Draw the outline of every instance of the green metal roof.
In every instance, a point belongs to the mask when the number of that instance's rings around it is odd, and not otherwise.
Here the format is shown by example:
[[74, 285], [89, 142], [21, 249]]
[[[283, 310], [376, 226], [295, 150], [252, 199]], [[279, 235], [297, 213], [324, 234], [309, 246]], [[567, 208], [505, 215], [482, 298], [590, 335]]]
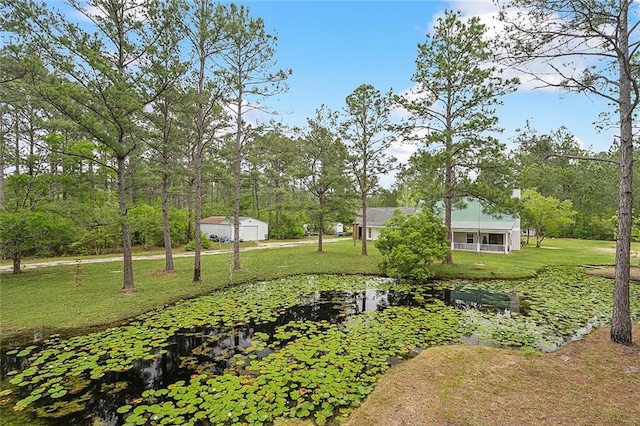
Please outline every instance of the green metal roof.
[[[515, 227], [516, 221], [515, 217], [507, 215], [493, 215], [485, 212], [480, 201], [473, 198], [465, 198], [464, 201], [466, 207], [462, 209], [453, 208], [452, 213], [452, 222], [451, 226], [452, 230], [476, 230], [499, 231], [510, 231]], [[438, 206], [441, 213], [441, 217], [444, 217], [444, 207], [442, 202]]]

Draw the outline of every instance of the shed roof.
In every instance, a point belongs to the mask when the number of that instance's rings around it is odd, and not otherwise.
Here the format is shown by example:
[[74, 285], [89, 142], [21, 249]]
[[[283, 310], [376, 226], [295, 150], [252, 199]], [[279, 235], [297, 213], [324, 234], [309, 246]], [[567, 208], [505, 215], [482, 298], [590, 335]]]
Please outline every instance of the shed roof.
[[219, 224], [226, 220], [227, 218], [223, 216], [213, 216], [201, 219], [200, 223], [203, 224]]
[[[201, 220], [200, 224], [222, 224], [229, 225], [233, 224], [233, 217], [221, 216], [211, 216]], [[250, 217], [244, 216], [240, 216], [239, 219], [240, 223], [247, 221], [252, 221], [266, 223], [260, 220]]]

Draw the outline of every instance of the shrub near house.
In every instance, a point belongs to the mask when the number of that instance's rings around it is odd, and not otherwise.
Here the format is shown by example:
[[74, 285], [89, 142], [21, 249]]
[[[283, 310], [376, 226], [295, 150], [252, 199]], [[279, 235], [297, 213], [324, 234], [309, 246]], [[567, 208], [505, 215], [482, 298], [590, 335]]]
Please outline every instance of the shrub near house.
[[374, 243], [384, 258], [380, 267], [388, 276], [396, 278], [405, 278], [422, 280], [430, 277], [434, 274], [429, 267], [433, 262], [443, 260], [449, 252], [449, 247], [446, 240], [446, 227], [442, 224], [441, 220], [426, 209], [410, 215], [403, 215], [398, 209], [387, 222], [385, 227], [381, 230], [380, 238]]

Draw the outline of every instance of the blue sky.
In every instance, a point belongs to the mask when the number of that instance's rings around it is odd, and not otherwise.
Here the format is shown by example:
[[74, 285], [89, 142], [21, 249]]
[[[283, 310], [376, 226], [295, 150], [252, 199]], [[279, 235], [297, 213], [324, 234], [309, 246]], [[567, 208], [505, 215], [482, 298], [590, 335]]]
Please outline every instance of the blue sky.
[[[391, 89], [397, 93], [405, 92], [413, 86], [411, 78], [415, 70], [417, 44], [425, 41], [425, 36], [445, 9], [460, 10], [464, 17], [479, 16], [491, 27], [495, 8], [492, 0], [355, 1], [253, 0], [238, 1], [249, 7], [251, 16], [264, 18], [266, 28], [278, 34], [276, 59], [280, 68], [294, 70], [288, 81], [289, 91], [267, 100], [265, 105], [281, 113], [273, 117], [259, 117], [263, 119], [273, 118], [289, 126], [305, 126], [307, 117], [313, 117], [317, 108], [324, 104], [333, 110], [339, 110], [345, 106], [345, 97], [361, 84], [371, 84], [384, 93]], [[576, 136], [584, 148], [591, 148], [597, 152], [607, 150], [611, 145], [616, 131], [611, 129], [600, 133], [595, 130], [594, 122], [599, 121], [599, 113], [608, 110], [606, 102], [598, 97], [562, 92], [550, 89], [532, 90], [530, 85], [523, 85], [518, 92], [503, 97], [504, 105], [498, 108], [500, 124], [506, 131], [499, 137], [509, 147], [513, 147], [512, 139], [517, 128], [522, 128], [528, 120], [539, 133], [550, 133], [563, 126]], [[404, 163], [415, 150], [415, 146], [396, 144], [391, 153]], [[51, 4], [64, 8], [64, 3], [59, 0], [46, 0]]]
[[[255, 0], [241, 2], [249, 7], [252, 16], [264, 18], [266, 28], [275, 30], [278, 35], [277, 57], [279, 67], [293, 69], [293, 74], [288, 81], [290, 90], [276, 99], [269, 100], [269, 104], [283, 113], [279, 120], [289, 125], [304, 125], [306, 118], [314, 116], [316, 108], [323, 104], [335, 110], [343, 108], [345, 97], [361, 84], [367, 83], [384, 92], [392, 88], [397, 94], [412, 87], [411, 77], [414, 73], [417, 44], [422, 42], [438, 16], [446, 9], [461, 10], [465, 17], [476, 15], [487, 17], [494, 9], [491, 0], [413, 1], [277, 1]], [[500, 126], [506, 130], [500, 137], [508, 145], [516, 130], [524, 126], [528, 119], [539, 133], [547, 133], [564, 126], [577, 137], [584, 147], [592, 147], [596, 151], [607, 150], [613, 141], [614, 130], [597, 133], [593, 124], [607, 107], [601, 98], [550, 90], [532, 90], [526, 87], [503, 98], [504, 105], [499, 108]], [[394, 152], [403, 162], [414, 148], [399, 145]]]

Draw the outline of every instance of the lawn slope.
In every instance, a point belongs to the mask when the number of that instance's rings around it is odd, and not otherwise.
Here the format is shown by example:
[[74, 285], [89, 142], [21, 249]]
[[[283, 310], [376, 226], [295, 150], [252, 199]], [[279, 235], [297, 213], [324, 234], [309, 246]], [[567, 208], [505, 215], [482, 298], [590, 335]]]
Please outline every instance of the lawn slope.
[[[398, 425], [640, 425], [640, 345], [628, 347], [612, 343], [609, 339], [610, 328], [603, 327], [594, 331], [582, 340], [571, 343], [560, 351], [539, 355], [527, 355], [520, 351], [464, 345], [436, 347], [425, 350], [415, 358], [393, 368], [381, 378], [374, 391], [354, 413], [347, 424], [351, 426]], [[640, 323], [634, 325], [634, 342], [640, 342]]]

